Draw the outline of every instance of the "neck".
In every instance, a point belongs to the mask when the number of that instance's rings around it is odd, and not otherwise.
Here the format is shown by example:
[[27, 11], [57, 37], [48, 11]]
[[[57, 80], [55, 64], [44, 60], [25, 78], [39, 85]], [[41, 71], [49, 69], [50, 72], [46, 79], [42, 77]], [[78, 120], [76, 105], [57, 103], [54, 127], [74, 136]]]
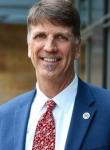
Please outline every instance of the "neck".
[[69, 85], [74, 78], [75, 75], [73, 74], [67, 76], [66, 74], [66, 77], [61, 80], [49, 80], [51, 79], [39, 80], [38, 78], [38, 84], [40, 89], [47, 97], [52, 98], [54, 97]]

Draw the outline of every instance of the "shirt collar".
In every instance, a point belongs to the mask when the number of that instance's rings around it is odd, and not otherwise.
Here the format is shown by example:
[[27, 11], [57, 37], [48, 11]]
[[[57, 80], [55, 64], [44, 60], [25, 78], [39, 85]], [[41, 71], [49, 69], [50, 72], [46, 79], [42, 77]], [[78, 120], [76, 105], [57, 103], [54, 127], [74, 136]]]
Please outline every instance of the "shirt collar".
[[36, 106], [38, 106], [37, 110], [38, 108], [40, 112], [41, 108], [42, 110], [46, 102], [49, 98], [41, 91], [38, 84], [36, 84], [37, 94], [36, 92], [35, 100]]
[[[52, 98], [60, 109], [61, 109], [66, 113], [68, 111], [72, 104], [74, 104], [77, 91], [78, 83], [78, 78], [76, 74], [75, 73], [75, 77], [69, 85], [62, 91], [54, 97]], [[40, 107], [36, 109], [40, 109], [39, 110], [43, 108], [45, 103], [49, 98], [41, 91], [38, 84], [36, 84], [37, 92], [35, 99], [35, 103], [37, 103], [37, 107], [38, 106]]]
[[63, 110], [65, 113], [68, 112], [68, 111], [72, 104], [73, 106], [74, 104], [77, 92], [78, 84], [78, 78], [76, 74], [75, 77], [69, 85], [62, 91], [57, 95], [54, 97], [54, 99], [59, 108], [63, 109]]

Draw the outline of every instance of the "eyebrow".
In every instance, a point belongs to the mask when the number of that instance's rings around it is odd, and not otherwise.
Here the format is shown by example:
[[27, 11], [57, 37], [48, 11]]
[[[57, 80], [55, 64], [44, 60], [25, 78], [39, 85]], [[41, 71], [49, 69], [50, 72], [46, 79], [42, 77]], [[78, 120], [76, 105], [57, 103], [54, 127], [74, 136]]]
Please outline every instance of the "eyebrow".
[[[73, 35], [67, 32], [56, 32], [55, 35], [63, 35], [70, 36]], [[36, 31], [32, 34], [36, 35], [34, 34], [46, 34], [48, 32], [44, 31]]]
[[69, 36], [73, 35], [67, 32], [58, 32], [54, 34], [59, 35], [63, 35]]

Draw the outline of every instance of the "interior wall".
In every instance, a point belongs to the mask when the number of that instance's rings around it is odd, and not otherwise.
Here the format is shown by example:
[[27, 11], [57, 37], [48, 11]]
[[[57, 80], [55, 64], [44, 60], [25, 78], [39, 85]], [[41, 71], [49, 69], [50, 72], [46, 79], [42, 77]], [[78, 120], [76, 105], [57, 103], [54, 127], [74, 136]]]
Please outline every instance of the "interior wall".
[[27, 51], [26, 34], [26, 26], [24, 25], [14, 25], [4, 24], [0, 24], [0, 103], [3, 103], [13, 97], [21, 93], [29, 90], [33, 88], [34, 88], [36, 79], [35, 80], [35, 75], [33, 67], [30, 60], [27, 55]]

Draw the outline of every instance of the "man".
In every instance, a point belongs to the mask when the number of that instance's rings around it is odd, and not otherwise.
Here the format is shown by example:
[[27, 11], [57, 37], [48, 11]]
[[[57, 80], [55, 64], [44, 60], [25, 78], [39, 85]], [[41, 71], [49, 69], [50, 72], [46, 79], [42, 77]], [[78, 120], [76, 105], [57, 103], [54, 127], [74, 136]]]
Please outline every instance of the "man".
[[[74, 7], [71, 2], [64, 0], [42, 0], [33, 6], [30, 11], [28, 17], [27, 21], [28, 27], [28, 34], [27, 38], [28, 44], [28, 55], [31, 60], [33, 65], [35, 69], [37, 81], [35, 89], [31, 91], [17, 97], [7, 103], [0, 106], [0, 150], [55, 150], [110, 150], [110, 91], [95, 87], [83, 82], [76, 74], [73, 64], [74, 64], [74, 60], [78, 59], [80, 55], [80, 20], [79, 15], [77, 11]], [[56, 104], [53, 109], [50, 116], [53, 117], [52, 125], [54, 134], [54, 136], [48, 140], [47, 139], [46, 147], [41, 148], [43, 146], [41, 138], [42, 137], [46, 134], [45, 139], [47, 135], [45, 131], [41, 134], [39, 138], [35, 136], [40, 131], [36, 129], [40, 119], [43, 114], [45, 114], [46, 108], [45, 104], [47, 100], [54, 101]], [[55, 140], [54, 148], [50, 148], [48, 143], [51, 140]], [[38, 146], [35, 147], [38, 143], [42, 145], [39, 149]], [[50, 118], [47, 121], [48, 124]], [[48, 129], [52, 130], [51, 127]]]

